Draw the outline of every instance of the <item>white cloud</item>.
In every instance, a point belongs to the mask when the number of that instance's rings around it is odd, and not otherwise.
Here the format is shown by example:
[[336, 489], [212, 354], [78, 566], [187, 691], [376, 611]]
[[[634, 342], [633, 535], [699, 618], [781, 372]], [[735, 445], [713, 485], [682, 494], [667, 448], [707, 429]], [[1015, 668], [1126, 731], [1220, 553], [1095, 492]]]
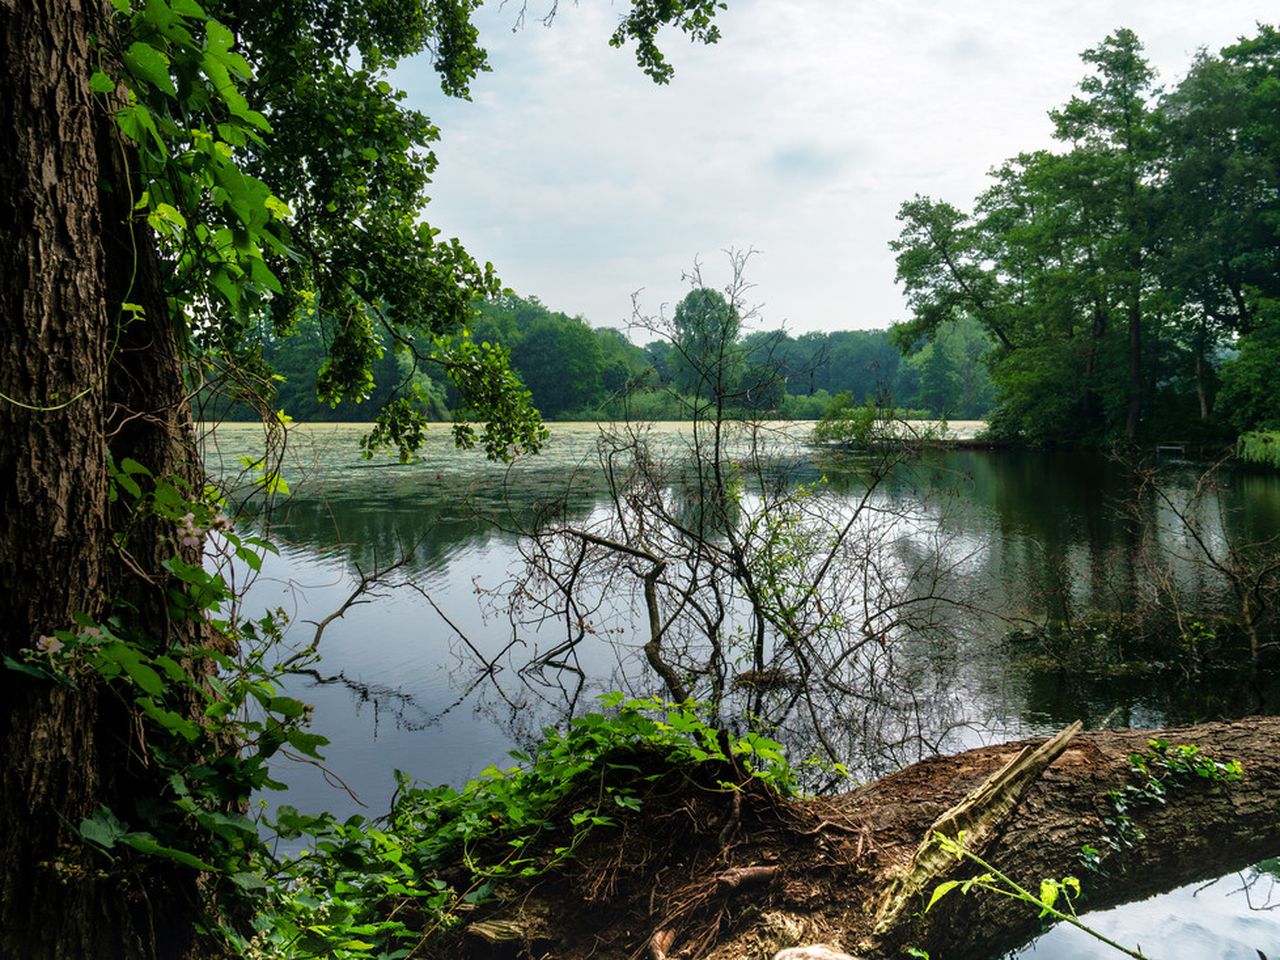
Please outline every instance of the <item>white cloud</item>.
[[621, 7], [587, 0], [579, 6], [564, 4], [549, 30], [535, 23], [512, 34], [513, 7], [482, 9], [480, 26], [495, 69], [476, 82], [470, 104], [443, 98], [426, 59], [405, 64], [395, 78], [442, 128], [435, 192], [427, 217], [447, 234], [459, 236], [475, 256], [493, 261], [507, 285], [598, 324], [626, 322], [632, 291], [645, 286], [653, 303], [681, 296], [680, 275], [697, 254], [711, 268], [725, 247], [756, 247], [751, 272], [771, 326], [785, 321], [793, 330], [882, 326], [905, 313], [887, 243], [897, 234], [896, 207], [919, 191], [967, 204], [983, 185], [984, 172], [1008, 156], [1050, 143], [1046, 112], [1068, 98], [1085, 71], [1078, 54], [1121, 25], [1136, 30], [1166, 84], [1177, 79], [1199, 46], [1217, 49], [1273, 15], [1273, 0], [1154, 0], [1050, 2], [903, 0], [895, 4], [808, 0], [731, 0], [721, 19], [724, 39], [712, 48], [693, 46], [673, 33], [664, 47], [677, 72], [669, 87], [656, 87], [635, 67], [633, 53], [606, 46]]

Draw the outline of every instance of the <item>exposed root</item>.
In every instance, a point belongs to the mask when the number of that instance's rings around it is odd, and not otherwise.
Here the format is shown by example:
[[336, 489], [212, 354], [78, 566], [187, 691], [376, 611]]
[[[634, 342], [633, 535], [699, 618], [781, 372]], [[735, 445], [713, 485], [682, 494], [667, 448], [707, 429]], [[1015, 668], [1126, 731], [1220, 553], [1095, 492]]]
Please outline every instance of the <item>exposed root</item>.
[[733, 868], [722, 873], [716, 878], [718, 887], [723, 890], [731, 890], [747, 884], [758, 884], [773, 879], [780, 868], [775, 864], [740, 867]]
[[675, 931], [670, 929], [657, 930], [651, 937], [648, 944], [651, 960], [668, 960], [668, 955], [666, 951], [672, 947], [676, 937]]

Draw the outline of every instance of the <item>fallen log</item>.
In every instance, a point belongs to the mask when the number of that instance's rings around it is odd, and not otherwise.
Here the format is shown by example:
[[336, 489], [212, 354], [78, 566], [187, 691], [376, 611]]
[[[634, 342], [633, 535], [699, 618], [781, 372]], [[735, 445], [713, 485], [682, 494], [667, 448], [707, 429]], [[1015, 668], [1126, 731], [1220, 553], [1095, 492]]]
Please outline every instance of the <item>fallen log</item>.
[[[1086, 898], [1080, 909], [1101, 909], [1138, 899], [1190, 882], [1215, 877], [1278, 853], [1280, 844], [1280, 718], [1253, 718], [1242, 721], [1149, 731], [1101, 731], [1078, 735], [1027, 789], [1020, 803], [1005, 816], [997, 834], [981, 851], [981, 856], [1025, 886], [1037, 891], [1042, 878], [1080, 877]], [[901, 916], [892, 927], [861, 935], [858, 946], [870, 956], [895, 956], [904, 945], [919, 946], [937, 960], [995, 957], [1029, 939], [1043, 928], [1036, 909], [1002, 896], [948, 896], [927, 913], [920, 911]], [[1165, 741], [1173, 747], [1195, 745], [1205, 757], [1241, 763], [1239, 780], [1190, 776], [1172, 782], [1163, 801], [1141, 802], [1141, 790], [1152, 782], [1152, 774], [1133, 769], [1133, 755], [1151, 755], [1150, 740]], [[891, 797], [921, 786], [919, 764], [849, 797], [850, 803], [871, 810], [892, 802]], [[965, 767], [987, 757], [996, 762], [1009, 748], [997, 748], [994, 755], [978, 750], [942, 762], [961, 781]], [[982, 872], [971, 863], [957, 863], [956, 877]], [[1136, 798], [1125, 814], [1117, 814], [1115, 793], [1127, 803]], [[1099, 854], [1086, 856], [1086, 846]], [[938, 783], [935, 775], [923, 782]]]
[[[611, 835], [596, 837], [562, 873], [546, 878], [475, 922], [506, 921], [521, 937], [507, 950], [509, 956], [710, 958], [717, 960], [767, 959], [785, 948], [818, 943], [870, 960], [902, 956], [906, 946], [927, 950], [934, 960], [987, 960], [1031, 938], [1043, 927], [1035, 908], [993, 894], [951, 894], [924, 911], [936, 883], [982, 872], [971, 860], [937, 855], [936, 834], [964, 830], [966, 847], [1032, 891], [1046, 878], [1079, 877], [1086, 896], [1079, 909], [1103, 908], [1210, 877], [1280, 854], [1280, 718], [1254, 718], [1156, 731], [1064, 731], [1051, 741], [1029, 740], [928, 759], [862, 788], [834, 797], [787, 802], [760, 788], [729, 795], [698, 788], [685, 797], [672, 793]], [[1132, 754], [1158, 755], [1148, 744], [1153, 737], [1168, 742], [1172, 757], [1179, 745], [1193, 745], [1213, 761], [1240, 761], [1240, 777], [1208, 764], [1218, 775], [1174, 774], [1157, 761], [1135, 770]], [[493, 951], [493, 939], [466, 938]], [[1151, 783], [1164, 778], [1162, 803]], [[1086, 845], [1099, 853], [1082, 858]]]

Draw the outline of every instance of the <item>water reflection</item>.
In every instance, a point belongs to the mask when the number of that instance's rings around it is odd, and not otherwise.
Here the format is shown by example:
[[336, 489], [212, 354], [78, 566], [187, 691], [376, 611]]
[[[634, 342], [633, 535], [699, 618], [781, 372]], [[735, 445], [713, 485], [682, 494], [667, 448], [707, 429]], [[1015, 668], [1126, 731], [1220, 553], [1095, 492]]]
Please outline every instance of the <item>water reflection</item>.
[[[339, 607], [356, 575], [405, 559], [378, 603], [357, 607], [329, 627], [317, 673], [295, 678], [295, 694], [316, 705], [315, 727], [332, 741], [327, 763], [375, 813], [386, 807], [396, 767], [431, 781], [460, 782], [537, 738], [542, 728], [611, 689], [644, 696], [661, 688], [641, 652], [636, 610], [624, 606], [587, 642], [559, 651], [563, 633], [515, 629], [501, 600], [503, 585], [522, 574], [517, 532], [569, 484], [565, 515], [584, 525], [606, 508], [605, 488], [595, 464], [597, 433], [591, 425], [557, 425], [546, 456], [508, 469], [454, 450], [439, 431], [423, 463], [371, 467], [356, 458], [358, 427], [299, 429], [285, 473], [295, 494], [260, 520], [285, 548], [265, 565], [248, 603], [288, 608], [300, 643], [310, 636], [306, 623]], [[1156, 564], [1173, 572], [1183, 601], [1200, 610], [1222, 607], [1223, 579], [1196, 561], [1168, 506], [1148, 500], [1129, 510], [1133, 487], [1122, 470], [1105, 458], [1071, 454], [936, 451], [888, 476], [876, 492], [900, 524], [884, 541], [903, 570], [924, 568], [943, 552], [948, 559], [946, 587], [964, 593], [965, 603], [937, 608], [932, 625], [953, 643], [907, 642], [891, 689], [867, 699], [855, 729], [879, 727], [885, 742], [903, 747], [867, 765], [867, 772], [912, 759], [911, 750], [964, 747], [988, 740], [1048, 731], [1080, 717], [1089, 725], [1154, 726], [1273, 711], [1280, 691], [1274, 674], [1214, 668], [1162, 675], [1043, 669], [1003, 637], [1016, 626], [1082, 620], [1089, 611], [1129, 612], [1155, 601], [1149, 583]], [[1232, 469], [1209, 505], [1206, 526], [1236, 539], [1256, 541], [1280, 533], [1280, 476]], [[779, 444], [776, 475], [855, 497], [864, 489], [869, 464], [854, 458], [799, 455], [795, 445]], [[310, 767], [282, 771], [296, 806], [350, 813], [357, 806]], [[1218, 934], [1233, 927], [1217, 915], [1236, 910], [1235, 899], [1177, 891], [1172, 912], [1194, 913]], [[1202, 940], [1183, 923], [1178, 943], [1200, 943], [1199, 954], [1157, 950], [1148, 929], [1139, 937], [1157, 956], [1229, 956], [1227, 940]], [[1025, 954], [1039, 958], [1097, 955], [1056, 931]], [[1200, 475], [1193, 466], [1166, 465], [1161, 479], [1183, 503]], [[253, 436], [221, 428], [217, 464], [251, 451]], [[688, 526], [699, 526], [702, 505], [676, 489], [675, 504]], [[829, 718], [853, 711], [845, 689], [828, 687]], [[787, 732], [801, 751], [813, 746], [813, 724], [795, 723]], [[662, 435], [676, 449], [685, 441], [679, 426]], [[735, 693], [748, 702], [755, 691], [741, 684]], [[1268, 948], [1251, 934], [1238, 943]], [[879, 675], [884, 665], [870, 663], [864, 673]]]
[[[358, 705], [380, 701], [401, 726], [416, 727], [471, 696], [482, 713], [516, 717], [535, 731], [596, 692], [615, 687], [643, 694], [658, 688], [638, 652], [634, 607], [616, 609], [605, 641], [560, 652], [548, 634], [514, 632], [499, 600], [502, 586], [521, 574], [517, 534], [552, 497], [573, 488], [561, 508], [574, 522], [587, 523], [605, 509], [603, 476], [595, 466], [597, 431], [590, 425], [558, 425], [547, 455], [509, 469], [452, 449], [441, 433], [422, 464], [370, 466], [356, 457], [357, 428], [296, 430], [286, 471], [295, 493], [263, 518], [275, 540], [288, 546], [261, 579], [254, 599], [288, 594], [300, 618], [324, 609], [333, 598], [317, 588], [297, 597], [299, 581], [331, 584], [403, 559], [397, 579], [410, 585], [346, 617], [341, 629], [371, 638], [345, 656], [345, 638], [330, 639], [322, 667], [326, 678], [348, 682]], [[1075, 620], [1088, 611], [1132, 611], [1144, 596], [1152, 555], [1175, 565], [1180, 588], [1202, 610], [1221, 602], [1222, 579], [1187, 557], [1182, 535], [1156, 505], [1144, 504], [1145, 534], [1124, 507], [1133, 490], [1122, 470], [1102, 456], [936, 450], [885, 478], [876, 496], [893, 511], [897, 528], [872, 532], [901, 569], [922, 569], [945, 553], [949, 559], [947, 591], [962, 594], [965, 602], [931, 611], [929, 623], [912, 624], [912, 635], [963, 637], [966, 655], [946, 646], [919, 644], [902, 667], [915, 695], [909, 709], [929, 713], [932, 741], [958, 747], [990, 736], [1045, 729], [1081, 715], [1086, 721], [1130, 724], [1193, 721], [1269, 709], [1276, 693], [1274, 678], [1258, 675], [1243, 683], [1219, 670], [1179, 684], [1132, 676], [1027, 670], [1016, 649], [1000, 642], [1013, 625]], [[1257, 539], [1280, 530], [1280, 481], [1272, 474], [1229, 472], [1211, 521], [1230, 535]], [[807, 484], [824, 477], [829, 489], [853, 499], [863, 490], [870, 465], [856, 458], [796, 457], [797, 447], [778, 443], [777, 476]], [[448, 664], [450, 697], [433, 690], [417, 715], [405, 705], [425, 697], [420, 669], [432, 675]], [[219, 430], [220, 461], [232, 463], [253, 436], [234, 427]], [[674, 488], [675, 511], [694, 529], [704, 508], [686, 485]], [[1190, 466], [1173, 466], [1165, 475], [1174, 492], [1188, 490], [1199, 474]], [[688, 438], [679, 426], [660, 435], [674, 449]], [[946, 737], [958, 722], [968, 731]]]
[[[1145, 955], [1165, 960], [1250, 960], [1280, 955], [1280, 894], [1276, 886], [1276, 861], [1270, 860], [1208, 883], [1191, 884], [1149, 899], [1089, 914], [1084, 917], [1090, 926], [1119, 943], [1141, 948]], [[1012, 955], [1020, 960], [1076, 960], [1117, 956], [1077, 929], [1063, 923]]]

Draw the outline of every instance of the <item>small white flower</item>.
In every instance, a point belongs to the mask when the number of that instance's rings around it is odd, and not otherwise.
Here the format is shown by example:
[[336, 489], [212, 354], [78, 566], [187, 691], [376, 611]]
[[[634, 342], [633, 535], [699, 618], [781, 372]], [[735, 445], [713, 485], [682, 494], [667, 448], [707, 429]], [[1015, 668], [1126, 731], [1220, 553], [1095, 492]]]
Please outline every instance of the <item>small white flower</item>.
[[65, 644], [55, 637], [45, 635], [41, 635], [36, 642], [36, 649], [42, 653], [55, 654], [64, 648]]

